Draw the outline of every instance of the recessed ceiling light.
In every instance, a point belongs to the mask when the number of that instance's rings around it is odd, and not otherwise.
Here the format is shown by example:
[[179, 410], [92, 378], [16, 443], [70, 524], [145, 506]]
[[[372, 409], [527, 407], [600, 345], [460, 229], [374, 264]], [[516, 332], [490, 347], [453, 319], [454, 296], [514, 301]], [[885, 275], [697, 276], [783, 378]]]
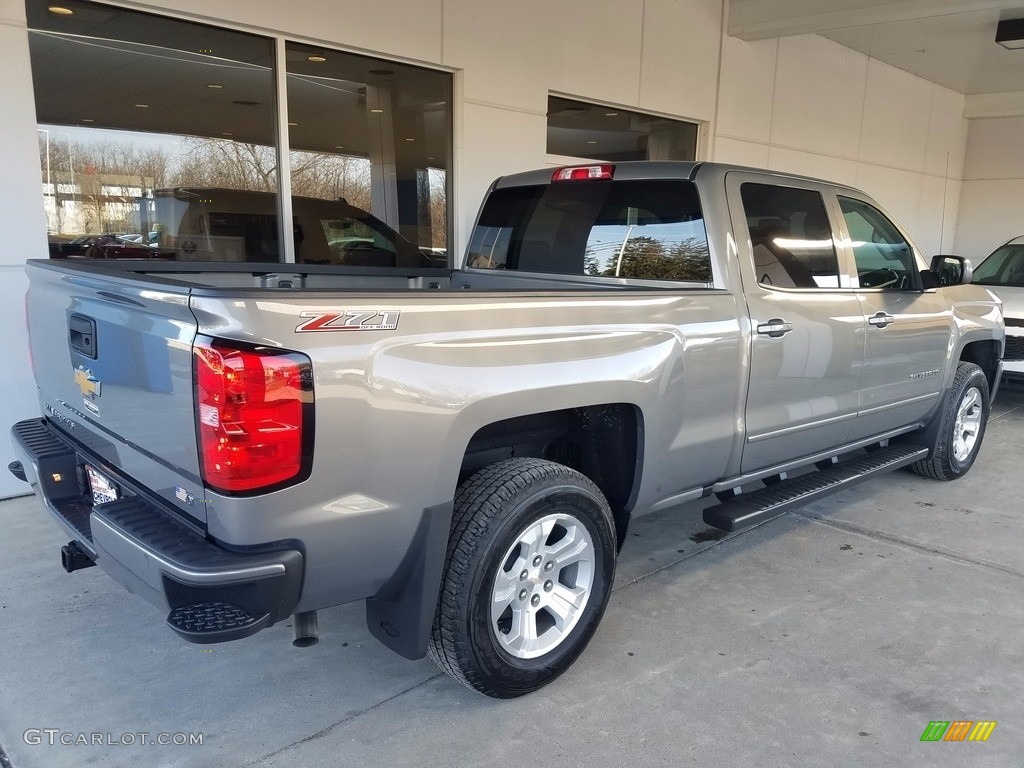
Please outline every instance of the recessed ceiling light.
[[383, 109], [379, 108], [371, 108], [370, 111], [372, 113], [383, 113], [384, 111]]
[[90, 118], [83, 118], [82, 117], [81, 122], [86, 123], [90, 123], [94, 122], [94, 119]]
[[344, 149], [344, 146], [339, 145], [335, 145], [334, 148], [337, 149]]
[[416, 138], [408, 137], [404, 139], [407, 142], [414, 142]]
[[618, 116], [618, 112], [611, 111], [605, 113], [605, 116], [611, 117]]
[[437, 159], [434, 157], [427, 157], [428, 162], [429, 161], [433, 161]]
[[222, 135], [226, 137], [230, 137], [234, 135], [233, 134], [229, 132], [223, 132]]
[[307, 58], [307, 61], [315, 63], [322, 63], [327, 61], [326, 57], [319, 55], [312, 55]]
[[69, 8], [60, 6], [50, 6], [48, 9], [49, 12], [56, 15], [62, 15], [66, 16], [75, 14], [73, 10]]
[[289, 122], [288, 125], [291, 126], [298, 126], [298, 123], [296, 122]]
[[593, 140], [589, 141], [587, 141], [587, 144], [590, 145], [594, 145], [598, 143], [597, 141]]
[[134, 105], [137, 108], [149, 108], [150, 105], [146, 104], [139, 103]]
[[224, 85], [218, 84], [212, 83], [214, 84], [208, 84], [207, 87], [211, 89], [223, 89]]

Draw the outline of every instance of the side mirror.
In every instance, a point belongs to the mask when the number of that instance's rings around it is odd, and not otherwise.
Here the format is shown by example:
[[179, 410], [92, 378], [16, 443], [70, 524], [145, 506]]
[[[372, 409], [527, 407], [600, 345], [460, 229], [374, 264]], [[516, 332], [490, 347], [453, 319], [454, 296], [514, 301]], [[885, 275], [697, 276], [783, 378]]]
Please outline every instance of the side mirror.
[[953, 255], [935, 255], [931, 261], [930, 270], [922, 275], [926, 289], [935, 287], [970, 284], [973, 274], [973, 267], [968, 259]]

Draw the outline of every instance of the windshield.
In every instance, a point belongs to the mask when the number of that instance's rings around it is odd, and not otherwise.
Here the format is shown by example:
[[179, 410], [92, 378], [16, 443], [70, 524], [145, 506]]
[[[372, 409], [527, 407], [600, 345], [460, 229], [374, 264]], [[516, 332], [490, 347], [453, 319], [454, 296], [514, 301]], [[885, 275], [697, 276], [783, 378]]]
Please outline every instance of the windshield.
[[1024, 243], [1012, 243], [1000, 247], [982, 262], [974, 271], [972, 283], [985, 285], [1024, 287]]

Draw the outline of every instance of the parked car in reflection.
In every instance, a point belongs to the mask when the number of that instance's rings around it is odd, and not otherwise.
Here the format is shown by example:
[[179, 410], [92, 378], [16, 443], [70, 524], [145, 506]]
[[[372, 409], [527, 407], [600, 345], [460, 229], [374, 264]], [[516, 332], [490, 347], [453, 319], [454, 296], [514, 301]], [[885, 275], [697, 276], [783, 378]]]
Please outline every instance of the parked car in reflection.
[[64, 242], [52, 240], [49, 243], [49, 253], [51, 258], [59, 258], [71, 256], [82, 256], [91, 246], [116, 240], [117, 235], [111, 234], [93, 234], [91, 235], [81, 235], [69, 241]]
[[1006, 375], [1024, 381], [1024, 236], [1018, 236], [1001, 245], [982, 261], [974, 271], [973, 283], [988, 286], [1003, 302], [1003, 310], [1006, 329], [1004, 368]]
[[72, 253], [63, 254], [64, 258], [81, 259], [154, 259], [175, 260], [175, 254], [173, 250], [161, 249], [152, 245], [127, 241], [118, 236], [107, 235], [93, 238], [84, 243], [82, 249]]
[[49, 241], [49, 254], [51, 258], [81, 258], [98, 259], [121, 258], [145, 258], [174, 259], [174, 253], [160, 248], [158, 242], [159, 232], [151, 232], [144, 238], [139, 234], [108, 234], [83, 235], [66, 242]]
[[[279, 260], [281, 255], [278, 227], [278, 196], [274, 193], [197, 187], [179, 187], [154, 190], [155, 220], [164, 225], [162, 247], [176, 249], [180, 261], [266, 262]], [[292, 232], [297, 263], [368, 267], [422, 268], [447, 266], [447, 255], [424, 254], [422, 249], [380, 219], [341, 198], [330, 200], [293, 196], [292, 201]]]

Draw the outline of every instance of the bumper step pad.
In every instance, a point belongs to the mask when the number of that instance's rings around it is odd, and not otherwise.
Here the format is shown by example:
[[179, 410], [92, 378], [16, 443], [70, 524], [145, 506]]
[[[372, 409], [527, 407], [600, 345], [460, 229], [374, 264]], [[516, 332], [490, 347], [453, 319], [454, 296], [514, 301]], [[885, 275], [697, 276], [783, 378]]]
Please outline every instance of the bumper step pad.
[[167, 617], [167, 623], [176, 633], [194, 643], [214, 643], [243, 638], [255, 633], [267, 626], [271, 618], [269, 613], [256, 617], [237, 605], [225, 602], [204, 602], [173, 609]]
[[703, 516], [704, 522], [713, 527], [729, 532], [739, 531], [781, 515], [788, 511], [882, 473], [900, 468], [927, 457], [928, 449], [910, 445], [897, 445], [878, 449], [838, 464], [788, 480], [782, 481], [749, 493], [742, 493], [725, 502], [705, 510]]

